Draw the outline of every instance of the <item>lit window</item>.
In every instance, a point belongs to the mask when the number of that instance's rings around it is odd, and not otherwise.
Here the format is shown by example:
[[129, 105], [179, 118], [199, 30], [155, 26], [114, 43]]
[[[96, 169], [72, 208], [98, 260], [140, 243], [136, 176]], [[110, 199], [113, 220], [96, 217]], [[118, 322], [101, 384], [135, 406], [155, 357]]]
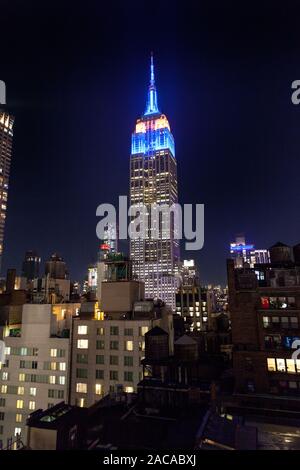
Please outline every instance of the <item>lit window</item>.
[[77, 383], [76, 386], [76, 392], [79, 393], [87, 393], [87, 384], [85, 383]]
[[10, 347], [5, 347], [5, 355], [10, 355], [11, 349]]
[[79, 325], [78, 328], [78, 334], [81, 335], [86, 335], [87, 333], [87, 326], [85, 325]]
[[18, 409], [22, 409], [23, 408], [23, 404], [24, 404], [23, 400], [17, 400], [16, 408]]
[[134, 388], [131, 386], [126, 386], [125, 388], [125, 392], [128, 393], [133, 393], [134, 392]]
[[18, 389], [18, 395], [24, 395], [24, 387], [23, 386], [19, 386]]
[[143, 336], [148, 332], [149, 328], [148, 326], [143, 326], [141, 327], [140, 328], [140, 335]]
[[125, 350], [128, 351], [133, 351], [133, 341], [129, 340], [127, 341], [125, 341]]
[[7, 392], [7, 385], [2, 385], [1, 388], [1, 392], [2, 394], [6, 394]]
[[61, 371], [65, 371], [66, 369], [66, 363], [64, 362], [60, 362], [59, 365], [59, 370]]
[[102, 385], [100, 384], [96, 384], [95, 387], [95, 394], [100, 395], [101, 395], [102, 391]]
[[56, 376], [52, 375], [53, 376], [49, 376], [49, 383], [51, 384], [55, 384], [56, 382]]
[[24, 373], [20, 373], [19, 376], [19, 381], [24, 382], [25, 380], [25, 374]]
[[84, 398], [80, 398], [77, 402], [79, 407], [84, 407], [85, 405], [85, 399]]
[[33, 410], [31, 411], [35, 410], [36, 405], [35, 401], [29, 401], [29, 410]]
[[16, 415], [16, 422], [20, 423], [21, 421], [22, 423], [22, 414], [18, 413]]
[[300, 373], [300, 360], [298, 359], [296, 359], [296, 369], [297, 373]]
[[51, 349], [50, 352], [50, 356], [53, 357], [57, 357], [57, 349]]
[[29, 392], [30, 395], [32, 396], [36, 396], [36, 388], [34, 387], [30, 387]]
[[55, 362], [51, 362], [50, 365], [50, 370], [56, 370], [57, 368], [57, 363]]
[[286, 370], [285, 364], [285, 360], [280, 358], [278, 358], [276, 359], [277, 371], [280, 372], [285, 372]]
[[15, 437], [19, 435], [21, 435], [21, 428], [20, 427], [16, 427], [15, 430], [14, 434], [15, 436]]
[[3, 372], [2, 375], [2, 379], [3, 381], [7, 381], [8, 379], [8, 372]]
[[268, 358], [267, 361], [268, 371], [276, 371], [276, 366], [275, 359], [273, 358]]
[[286, 364], [287, 372], [290, 373], [295, 373], [296, 371], [296, 367], [295, 367], [296, 365], [294, 359], [286, 359]]
[[59, 384], [61, 385], [65, 385], [65, 376], [59, 376]]
[[80, 349], [87, 349], [88, 347], [88, 340], [86, 339], [81, 339], [77, 340], [77, 348]]

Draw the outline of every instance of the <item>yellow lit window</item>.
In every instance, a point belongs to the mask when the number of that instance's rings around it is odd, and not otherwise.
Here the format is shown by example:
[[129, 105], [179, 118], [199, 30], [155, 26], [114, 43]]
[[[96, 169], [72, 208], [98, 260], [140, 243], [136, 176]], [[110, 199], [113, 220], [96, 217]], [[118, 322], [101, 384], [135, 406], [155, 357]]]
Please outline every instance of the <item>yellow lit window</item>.
[[1, 388], [1, 392], [2, 394], [6, 394], [7, 392], [7, 385], [2, 385]]
[[77, 348], [80, 349], [88, 349], [88, 340], [86, 339], [79, 339], [77, 342]]
[[23, 403], [24, 405], [23, 400], [17, 400], [16, 408], [18, 409], [22, 409], [23, 407]]
[[32, 396], [36, 396], [36, 387], [30, 387], [29, 392], [30, 395]]
[[87, 384], [85, 383], [77, 383], [76, 386], [76, 392], [79, 393], [87, 393]]
[[134, 388], [131, 386], [126, 386], [125, 388], [125, 392], [128, 393], [133, 393], [134, 392]]
[[31, 411], [35, 410], [36, 405], [35, 401], [29, 401], [29, 410], [33, 410]]
[[275, 359], [273, 358], [268, 358], [267, 361], [268, 371], [272, 371], [272, 372], [276, 371], [276, 366]]
[[22, 423], [22, 414], [18, 413], [16, 415], [16, 422], [20, 423], [21, 421]]
[[125, 350], [128, 351], [133, 351], [133, 341], [129, 340], [127, 341], [125, 341]]
[[53, 376], [49, 376], [49, 383], [51, 384], [55, 384], [56, 382], [56, 376], [52, 375]]
[[50, 365], [50, 370], [56, 370], [57, 369], [57, 365], [56, 362], [51, 362]]
[[294, 359], [286, 359], [286, 364], [287, 372], [290, 373], [295, 373], [296, 371], [296, 367], [295, 367], [296, 365]]
[[50, 356], [53, 357], [57, 357], [57, 349], [51, 349], [50, 352]]
[[24, 382], [25, 380], [25, 374], [24, 373], [20, 373], [19, 376], [19, 381]]
[[96, 384], [95, 387], [95, 394], [100, 395], [101, 395], [102, 391], [102, 385], [100, 384]]
[[18, 389], [18, 395], [24, 395], [24, 387], [23, 386], [19, 386]]

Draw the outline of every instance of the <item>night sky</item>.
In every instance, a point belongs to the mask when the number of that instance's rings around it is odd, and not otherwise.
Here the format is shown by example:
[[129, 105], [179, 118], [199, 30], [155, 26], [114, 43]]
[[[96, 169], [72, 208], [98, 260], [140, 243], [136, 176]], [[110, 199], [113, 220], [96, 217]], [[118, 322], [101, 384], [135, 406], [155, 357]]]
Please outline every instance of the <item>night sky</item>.
[[75, 2], [0, 0], [1, 37], [0, 78], [7, 84], [7, 99], [16, 116], [6, 229], [3, 273], [9, 266], [19, 269], [26, 249], [36, 249], [44, 261], [56, 250], [67, 262], [72, 279], [83, 279], [88, 263], [95, 260], [99, 242], [96, 237], [96, 208], [101, 202], [117, 203], [118, 195], [128, 195], [130, 142], [136, 119], [144, 111], [149, 74], [149, 55], [154, 52], [159, 108], [167, 115], [175, 138], [180, 203], [205, 203], [205, 247], [199, 252], [187, 252], [186, 257], [195, 257], [199, 264], [202, 282], [225, 283], [228, 245], [237, 232], [245, 232], [248, 241], [260, 248], [268, 247], [279, 240], [291, 244], [300, 242], [300, 161], [300, 107], [291, 103], [291, 82], [300, 78], [300, 7], [298, 2], [239, 2], [121, 2], [83, 1], [77, 7]]

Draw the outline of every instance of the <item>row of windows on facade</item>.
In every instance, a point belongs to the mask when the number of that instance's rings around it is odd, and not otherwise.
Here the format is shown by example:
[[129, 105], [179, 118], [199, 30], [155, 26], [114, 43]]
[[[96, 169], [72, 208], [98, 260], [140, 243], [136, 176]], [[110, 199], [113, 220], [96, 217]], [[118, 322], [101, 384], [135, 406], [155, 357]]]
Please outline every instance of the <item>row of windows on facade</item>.
[[267, 368], [269, 372], [281, 372], [295, 374], [300, 374], [300, 360], [296, 359], [296, 360], [292, 359], [278, 358], [267, 358]]
[[[78, 325], [77, 331], [78, 335], [87, 335], [88, 333], [88, 326], [86, 325]], [[121, 328], [118, 326], [110, 326], [109, 332], [110, 331], [110, 336], [117, 336], [120, 334]], [[139, 328], [139, 336], [143, 336], [148, 332], [149, 328], [148, 326], [142, 326], [140, 327]], [[132, 328], [124, 328], [124, 336], [134, 336], [134, 329]], [[96, 332], [98, 336], [101, 336], [106, 334], [106, 329], [103, 327], [99, 327], [101, 328], [97, 328]]]
[[[9, 346], [5, 348], [5, 354], [8, 355], [12, 355], [31, 356], [38, 356], [38, 348], [17, 347], [9, 347]], [[63, 349], [50, 349], [49, 352], [50, 357], [65, 357], [65, 350]]]
[[288, 329], [298, 329], [298, 317], [292, 316], [263, 316], [263, 327], [266, 328], [273, 328], [277, 329], [281, 328]]
[[[88, 377], [88, 369], [77, 369], [76, 372], [76, 378], [82, 378], [87, 379]], [[95, 378], [100, 380], [104, 380], [105, 376], [106, 375], [104, 370], [102, 369], [96, 369], [95, 374]], [[124, 376], [124, 381], [133, 382], [133, 372], [131, 371], [124, 371], [123, 378]], [[119, 372], [114, 370], [110, 370], [109, 373], [109, 379], [112, 380], [119, 380]]]
[[[88, 392], [88, 387], [87, 383], [77, 382], [76, 385], [76, 393], [85, 394], [89, 393]], [[98, 383], [94, 385], [94, 393], [97, 395], [101, 395], [103, 392], [103, 385]], [[127, 382], [133, 382], [133, 376], [131, 372], [125, 372], [124, 375], [124, 381]], [[117, 371], [110, 371], [110, 379], [111, 381], [115, 381], [119, 380], [118, 373]], [[133, 388], [132, 386], [132, 390], [133, 392]]]
[[[48, 375], [44, 375], [28, 374], [20, 373], [17, 379], [21, 382], [27, 382], [48, 383], [61, 385], [65, 385], [66, 381], [66, 380], [65, 376]], [[10, 379], [10, 373], [6, 371], [5, 371], [3, 372], [2, 373], [2, 381], [9, 381]]]
[[[45, 361], [47, 362], [43, 362], [43, 369], [45, 370], [62, 371], [66, 371], [66, 362], [55, 362]], [[36, 361], [20, 361], [19, 367], [22, 369], [38, 369], [38, 364], [40, 364]], [[4, 364], [0, 364], [0, 371], [2, 367], [4, 368], [8, 368], [9, 366], [9, 361], [7, 358]]]
[[[88, 349], [89, 345], [89, 340], [85, 339], [78, 339], [77, 342], [77, 349]], [[124, 341], [124, 351], [134, 351], [134, 341], [132, 340], [126, 340], [128, 341]], [[119, 341], [110, 341], [109, 345], [109, 349], [112, 350], [119, 350]], [[96, 343], [96, 349], [101, 350], [105, 349], [105, 341], [103, 340], [97, 340]], [[140, 352], [145, 350], [145, 342], [141, 340], [138, 344], [138, 348]]]
[[[80, 364], [88, 364], [88, 354], [77, 354], [76, 361]], [[124, 366], [128, 366], [130, 367], [134, 365], [134, 360], [133, 356], [123, 356], [123, 364]], [[119, 365], [120, 361], [120, 360], [119, 356], [114, 355], [110, 355], [109, 358], [109, 364], [112, 365]], [[105, 356], [103, 355], [96, 355], [96, 364], [104, 364], [105, 362]]]
[[295, 297], [269, 297], [263, 296], [265, 297], [261, 297], [261, 308], [264, 309], [286, 309], [295, 308], [296, 304]]

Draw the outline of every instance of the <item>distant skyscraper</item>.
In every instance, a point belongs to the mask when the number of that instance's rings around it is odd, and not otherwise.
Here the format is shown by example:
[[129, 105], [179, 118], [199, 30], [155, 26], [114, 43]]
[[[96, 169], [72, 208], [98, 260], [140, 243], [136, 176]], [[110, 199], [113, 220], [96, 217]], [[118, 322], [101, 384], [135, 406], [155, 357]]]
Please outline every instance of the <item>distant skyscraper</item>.
[[66, 264], [62, 257], [61, 257], [56, 253], [54, 253], [46, 263], [45, 270], [46, 277], [49, 273], [50, 278], [57, 279], [66, 279], [68, 274]]
[[37, 254], [35, 251], [28, 251], [25, 253], [25, 257], [22, 266], [22, 277], [24, 277], [28, 280], [32, 280], [39, 277], [39, 269], [40, 267], [41, 259]]
[[[142, 117], [137, 120], [135, 130], [132, 135], [130, 174], [130, 201], [131, 205], [143, 204], [150, 209], [150, 205], [155, 203], [159, 205], [165, 204], [169, 206], [178, 201], [177, 180], [177, 165], [175, 157], [175, 147], [174, 140], [167, 117], [158, 110], [157, 95], [154, 76], [153, 58], [151, 55], [151, 72], [146, 109]], [[164, 237], [160, 226], [158, 240], [151, 238], [144, 240], [140, 239], [130, 240], [130, 253], [133, 264], [133, 273], [140, 280], [145, 281], [145, 294], [147, 298], [160, 298], [175, 309], [175, 297], [177, 285], [177, 280], [175, 276], [178, 271], [179, 251], [179, 243], [174, 236], [174, 226], [171, 230], [171, 234], [169, 238]], [[149, 214], [149, 227], [151, 223]]]
[[270, 262], [270, 257], [268, 249], [255, 249], [254, 244], [247, 244], [244, 235], [237, 235], [234, 242], [230, 243], [230, 250], [231, 258], [234, 259], [236, 268], [239, 268], [243, 267], [244, 263], [248, 263], [251, 268], [256, 264], [266, 264]]
[[4, 234], [7, 206], [8, 190], [12, 150], [13, 130], [14, 118], [6, 106], [5, 101], [5, 94], [3, 94], [0, 103], [0, 270], [2, 260], [3, 248]]

